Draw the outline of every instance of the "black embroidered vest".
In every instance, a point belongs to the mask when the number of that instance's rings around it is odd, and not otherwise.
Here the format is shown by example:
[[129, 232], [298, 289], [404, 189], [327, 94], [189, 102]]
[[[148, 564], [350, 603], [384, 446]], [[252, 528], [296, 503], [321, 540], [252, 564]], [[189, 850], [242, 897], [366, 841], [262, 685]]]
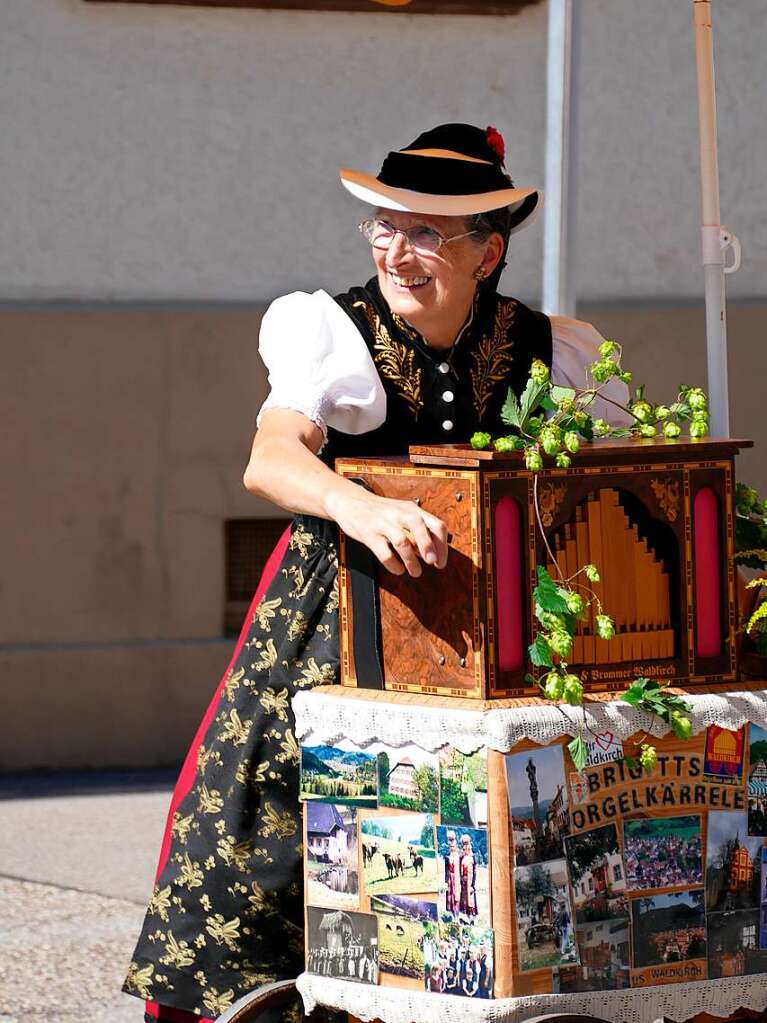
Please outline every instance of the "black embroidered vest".
[[408, 445], [448, 442], [466, 442], [476, 430], [487, 430], [497, 436], [505, 432], [499, 415], [509, 387], [520, 395], [528, 378], [531, 362], [536, 358], [552, 366], [552, 332], [549, 318], [516, 300], [491, 293], [477, 297], [471, 315], [452, 349], [443, 352], [429, 347], [419, 333], [400, 317], [391, 313], [373, 277], [364, 288], [357, 287], [334, 298], [360, 329], [380, 376], [387, 398], [387, 418], [381, 426], [361, 435], [349, 435], [329, 428], [327, 444], [320, 457], [331, 467], [336, 457], [345, 457], [407, 454]]

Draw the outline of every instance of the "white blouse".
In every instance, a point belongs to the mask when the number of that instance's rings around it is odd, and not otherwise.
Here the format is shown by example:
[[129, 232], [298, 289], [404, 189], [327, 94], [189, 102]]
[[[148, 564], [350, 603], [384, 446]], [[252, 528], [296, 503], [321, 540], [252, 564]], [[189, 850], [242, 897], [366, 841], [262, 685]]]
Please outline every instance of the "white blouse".
[[[350, 434], [360, 434], [378, 428], [386, 419], [386, 395], [377, 370], [363, 338], [354, 322], [334, 299], [323, 290], [314, 293], [294, 292], [273, 301], [263, 317], [258, 350], [268, 370], [270, 391], [258, 415], [257, 425], [264, 411], [272, 407], [299, 411], [321, 428], [326, 439], [328, 427]], [[561, 316], [552, 316], [552, 382], [559, 386], [582, 387], [586, 385], [586, 367], [599, 357], [598, 347], [604, 339], [591, 324]], [[616, 425], [628, 425], [631, 417], [598, 396], [587, 409], [594, 418], [604, 418]], [[605, 396], [624, 405], [629, 401], [628, 387], [613, 377], [603, 389]]]

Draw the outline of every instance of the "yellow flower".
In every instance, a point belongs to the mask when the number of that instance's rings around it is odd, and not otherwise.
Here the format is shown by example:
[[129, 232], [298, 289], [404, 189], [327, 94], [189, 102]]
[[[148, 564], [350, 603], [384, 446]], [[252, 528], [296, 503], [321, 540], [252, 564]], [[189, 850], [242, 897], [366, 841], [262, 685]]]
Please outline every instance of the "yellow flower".
[[287, 711], [289, 704], [289, 697], [287, 688], [283, 688], [278, 694], [272, 687], [267, 687], [261, 696], [259, 701], [261, 705], [267, 713], [275, 713], [280, 721], [288, 722], [288, 717]]
[[157, 913], [164, 922], [168, 922], [169, 919], [167, 911], [171, 904], [170, 900], [171, 886], [169, 885], [161, 890], [156, 885], [148, 906], [148, 912], [153, 915]]
[[199, 795], [198, 812], [209, 814], [217, 813], [223, 808], [224, 802], [220, 795], [219, 791], [214, 789], [208, 790], [207, 785], [204, 782], [197, 790]]
[[275, 833], [281, 839], [289, 838], [295, 835], [297, 829], [295, 821], [288, 811], [279, 812], [272, 807], [271, 803], [267, 801], [264, 807], [263, 823], [259, 830], [259, 834], [266, 838]]
[[218, 913], [211, 917], [206, 918], [206, 931], [216, 942], [219, 946], [224, 944], [231, 951], [239, 951], [239, 947], [238, 940], [240, 936], [239, 932], [240, 922], [239, 916], [227, 922], [222, 914]]
[[146, 999], [151, 997], [151, 991], [150, 986], [152, 982], [152, 975], [155, 967], [151, 964], [140, 969], [136, 961], [131, 961], [126, 978], [126, 985], [130, 991], [134, 991], [142, 998]]
[[182, 862], [182, 868], [180, 874], [173, 880], [177, 885], [186, 887], [190, 891], [194, 888], [202, 886], [204, 878], [203, 872], [199, 867], [199, 863], [191, 860], [188, 853], [185, 853]]
[[210, 988], [203, 993], [203, 1003], [212, 1016], [218, 1016], [228, 1009], [232, 1005], [234, 997], [234, 991], [231, 989], [219, 995], [217, 988]]

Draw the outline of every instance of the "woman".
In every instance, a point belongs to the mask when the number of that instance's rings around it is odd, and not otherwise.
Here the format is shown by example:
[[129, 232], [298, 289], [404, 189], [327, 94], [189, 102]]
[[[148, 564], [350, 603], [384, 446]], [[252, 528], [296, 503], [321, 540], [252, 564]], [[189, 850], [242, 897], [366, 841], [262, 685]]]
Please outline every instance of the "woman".
[[477, 865], [471, 843], [471, 837], [467, 834], [462, 834], [461, 839], [460, 866], [460, 888], [459, 909], [460, 917], [470, 924], [476, 918], [478, 911], [476, 891], [476, 879]]
[[445, 909], [452, 919], [457, 918], [460, 909], [461, 893], [461, 852], [458, 848], [455, 831], [450, 828], [446, 833], [447, 850], [444, 861]]
[[[215, 1018], [243, 994], [272, 979], [294, 977], [302, 968], [302, 878], [297, 749], [289, 700], [298, 689], [338, 681], [337, 527], [370, 549], [386, 571], [414, 576], [447, 563], [446, 525], [414, 503], [377, 497], [331, 470], [337, 456], [407, 453], [408, 444], [467, 440], [478, 428], [498, 432], [500, 409], [509, 387], [522, 390], [534, 357], [551, 366], [555, 383], [583, 382], [583, 366], [594, 360], [601, 337], [589, 325], [538, 313], [496, 291], [510, 235], [530, 223], [541, 202], [537, 189], [516, 189], [503, 168], [503, 142], [497, 131], [452, 123], [426, 132], [403, 150], [388, 154], [378, 177], [342, 170], [344, 187], [376, 210], [359, 226], [372, 247], [376, 276], [340, 296], [298, 293], [275, 300], [263, 320], [259, 347], [270, 374], [271, 393], [261, 411], [244, 483], [249, 490], [295, 513], [296, 519], [265, 572], [268, 588], [259, 587], [230, 664], [192, 745], [174, 794], [156, 884], [124, 989], [147, 1000], [147, 1019]], [[624, 386], [611, 382], [612, 397], [625, 401]], [[593, 414], [607, 416], [607, 406], [598, 405]]]

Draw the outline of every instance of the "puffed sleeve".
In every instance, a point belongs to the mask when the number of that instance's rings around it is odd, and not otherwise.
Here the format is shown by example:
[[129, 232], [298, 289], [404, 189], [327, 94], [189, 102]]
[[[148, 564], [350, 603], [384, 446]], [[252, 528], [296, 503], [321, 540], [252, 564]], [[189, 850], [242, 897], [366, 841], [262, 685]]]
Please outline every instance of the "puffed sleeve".
[[384, 422], [386, 415], [386, 396], [377, 371], [359, 329], [341, 307], [325, 292], [320, 290], [313, 293], [295, 292], [277, 299], [270, 305], [263, 318], [259, 338], [259, 351], [268, 371], [270, 391], [259, 413], [257, 423], [266, 409], [281, 408], [299, 411], [321, 428], [326, 439], [328, 426], [348, 434], [360, 434], [376, 428]]
[[[591, 324], [562, 316], [552, 316], [552, 381], [555, 385], [582, 388], [587, 384], [587, 367], [599, 358], [599, 345], [605, 340]], [[587, 410], [594, 419], [603, 418], [615, 426], [628, 426], [634, 421], [630, 415], [601, 397], [596, 397]], [[616, 378], [612, 378], [600, 388], [605, 396], [622, 405], [630, 403], [628, 386]]]

